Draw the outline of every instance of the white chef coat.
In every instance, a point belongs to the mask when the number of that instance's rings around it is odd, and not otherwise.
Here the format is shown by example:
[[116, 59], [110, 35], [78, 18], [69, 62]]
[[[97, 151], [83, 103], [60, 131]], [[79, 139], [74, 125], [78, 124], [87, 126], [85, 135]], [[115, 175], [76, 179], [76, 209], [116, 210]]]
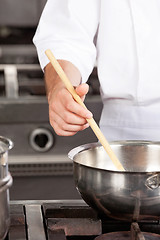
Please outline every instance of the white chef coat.
[[104, 105], [100, 122], [100, 126], [104, 134], [108, 140], [140, 139], [160, 141], [160, 0], [48, 0], [43, 12], [35, 35], [33, 41], [36, 46], [42, 70], [48, 64], [48, 60], [45, 54], [45, 50], [50, 48], [57, 59], [63, 59], [72, 62], [79, 70], [81, 74], [83, 82], [86, 82], [96, 62], [97, 64], [99, 80], [101, 85], [101, 94]]

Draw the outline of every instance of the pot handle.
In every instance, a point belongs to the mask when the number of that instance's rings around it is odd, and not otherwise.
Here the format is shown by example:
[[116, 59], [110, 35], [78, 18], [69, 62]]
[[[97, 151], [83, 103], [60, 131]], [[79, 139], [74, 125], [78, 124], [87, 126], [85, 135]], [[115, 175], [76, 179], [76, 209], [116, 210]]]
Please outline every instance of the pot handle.
[[9, 177], [9, 181], [0, 188], [0, 192], [2, 192], [6, 190], [12, 185], [13, 181], [13, 179], [11, 175]]
[[145, 184], [148, 188], [152, 190], [157, 189], [160, 185], [160, 174], [155, 174], [147, 178]]

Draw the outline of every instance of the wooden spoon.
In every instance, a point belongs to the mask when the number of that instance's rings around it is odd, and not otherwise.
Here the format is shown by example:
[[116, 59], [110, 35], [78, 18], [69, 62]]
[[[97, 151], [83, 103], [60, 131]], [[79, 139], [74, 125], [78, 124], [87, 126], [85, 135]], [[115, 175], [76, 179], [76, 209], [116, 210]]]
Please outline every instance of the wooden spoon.
[[[85, 105], [79, 96], [76, 92], [70, 81], [63, 70], [58, 62], [51, 51], [49, 49], [45, 51], [45, 53], [50, 61], [55, 70], [65, 85], [68, 90], [72, 95], [75, 100], [82, 106], [87, 109]], [[125, 170], [120, 162], [114, 153], [105, 137], [101, 131], [97, 124], [93, 118], [89, 119], [86, 119], [92, 129], [102, 145], [108, 154], [113, 163], [116, 167], [119, 170], [123, 171]]]

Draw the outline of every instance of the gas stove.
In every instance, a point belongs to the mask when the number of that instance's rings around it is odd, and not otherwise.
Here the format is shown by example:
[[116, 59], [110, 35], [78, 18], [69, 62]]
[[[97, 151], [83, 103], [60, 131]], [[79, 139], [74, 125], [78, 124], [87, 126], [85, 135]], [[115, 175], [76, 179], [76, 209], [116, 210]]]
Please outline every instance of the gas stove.
[[99, 215], [82, 200], [51, 200], [49, 201], [11, 201], [10, 206], [10, 212], [11, 222], [9, 231], [7, 236], [5, 240], [75, 240], [110, 240], [114, 239], [123, 240], [127, 239], [136, 240], [156, 240], [160, 239], [160, 224], [159, 220], [155, 221], [151, 220], [143, 221], [137, 223], [135, 222], [123, 222], [119, 220], [111, 219], [105, 216]]

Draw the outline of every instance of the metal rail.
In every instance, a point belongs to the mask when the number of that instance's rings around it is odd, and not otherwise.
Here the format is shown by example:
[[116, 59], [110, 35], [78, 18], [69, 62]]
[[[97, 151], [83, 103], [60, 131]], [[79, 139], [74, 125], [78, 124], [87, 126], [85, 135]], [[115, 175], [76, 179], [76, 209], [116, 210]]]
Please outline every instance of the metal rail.
[[37, 64], [0, 64], [0, 71], [3, 71], [4, 73], [5, 89], [6, 97], [9, 99], [17, 99], [19, 96], [19, 90], [18, 75], [18, 71], [40, 71], [40, 66]]

